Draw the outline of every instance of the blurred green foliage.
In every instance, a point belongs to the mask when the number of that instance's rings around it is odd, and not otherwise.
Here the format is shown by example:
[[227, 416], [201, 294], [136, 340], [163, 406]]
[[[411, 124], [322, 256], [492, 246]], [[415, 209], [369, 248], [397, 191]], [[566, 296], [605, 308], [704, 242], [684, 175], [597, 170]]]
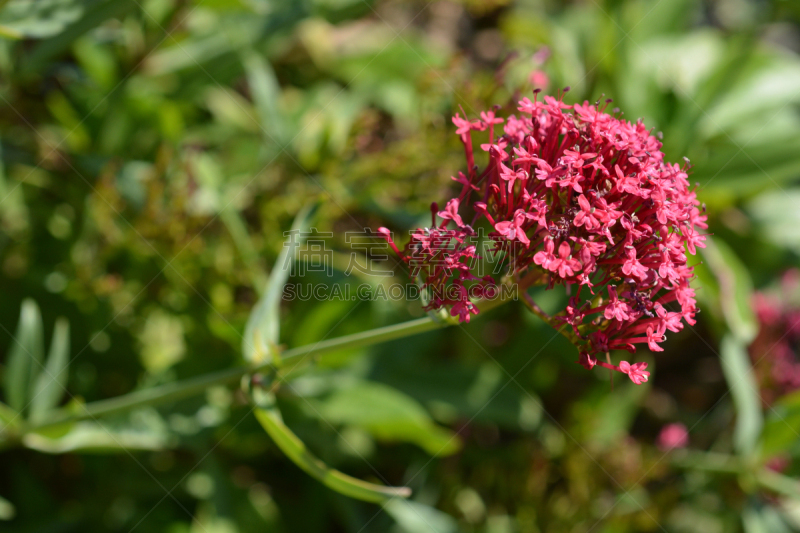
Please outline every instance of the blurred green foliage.
[[[304, 206], [318, 204], [310, 226], [333, 233], [334, 278], [310, 274], [309, 281], [356, 286], [366, 280], [345, 272], [350, 251], [345, 232], [387, 226], [399, 232], [426, 222], [430, 203], [447, 197], [451, 176], [463, 168], [463, 154], [449, 117], [461, 106], [470, 117], [494, 103], [512, 110], [515, 97], [530, 92], [532, 70], [546, 74], [548, 93], [570, 85], [567, 101], [611, 97], [629, 119], [640, 118], [663, 134], [667, 159], [690, 158], [714, 236], [698, 267], [699, 323], [671, 337], [665, 353], [642, 355], [654, 372], [648, 385], [615, 384], [602, 372], [584, 372], [571, 346], [515, 303], [495, 310], [469, 324], [380, 345], [331, 353], [302, 369], [276, 395], [285, 422], [319, 459], [364, 480], [413, 488], [413, 499], [379, 506], [347, 499], [304, 475], [265, 435], [240, 391], [216, 386], [199, 398], [27, 436], [23, 446], [4, 451], [0, 471], [0, 527], [4, 531], [365, 532], [774, 532], [800, 530], [800, 497], [790, 496], [795, 486], [754, 479], [765, 460], [792, 457], [787, 476], [798, 474], [798, 399], [792, 395], [764, 412], [743, 353], [756, 328], [748, 297], [798, 260], [800, 197], [800, 7], [793, 0], [473, 0], [430, 2], [405, 0], [0, 0], [0, 260], [3, 397], [0, 420], [11, 428], [59, 403], [71, 407], [239, 364], [245, 325], [283, 248], [284, 233]], [[423, 315], [416, 302], [284, 301], [280, 323], [263, 329], [264, 350], [307, 344]], [[677, 421], [689, 426], [691, 447], [739, 458], [746, 467], [730, 473], [704, 465], [680, 466], [653, 445], [661, 425]], [[26, 353], [50, 369], [46, 380]]]

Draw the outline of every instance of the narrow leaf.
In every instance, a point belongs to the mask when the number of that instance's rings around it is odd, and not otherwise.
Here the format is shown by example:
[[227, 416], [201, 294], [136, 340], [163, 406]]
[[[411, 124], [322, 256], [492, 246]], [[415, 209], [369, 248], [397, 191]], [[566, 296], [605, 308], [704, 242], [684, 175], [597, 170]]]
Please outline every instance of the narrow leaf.
[[260, 363], [269, 361], [273, 347], [278, 344], [280, 327], [279, 316], [279, 310], [282, 293], [290, 272], [290, 266], [294, 260], [295, 253], [304, 240], [301, 230], [305, 229], [313, 212], [313, 206], [309, 205], [303, 208], [296, 217], [291, 230], [277, 261], [273, 267], [264, 293], [252, 311], [247, 322], [243, 339], [242, 352], [246, 361]]
[[36, 378], [41, 370], [44, 350], [43, 343], [43, 332], [41, 315], [37, 304], [32, 300], [26, 299], [22, 305], [20, 320], [15, 336], [10, 345], [4, 384], [6, 399], [10, 407], [19, 412], [24, 411], [32, 395], [33, 388]]
[[800, 188], [773, 190], [767, 191], [752, 200], [745, 208], [758, 228], [761, 237], [778, 245], [791, 249], [796, 253], [800, 253], [800, 212], [797, 208], [800, 203]]
[[7, 500], [1, 497], [0, 498], [0, 520], [7, 521], [11, 520], [15, 517], [16, 513], [15, 507]]
[[[796, 500], [800, 500], [800, 482], [795, 478], [784, 475], [767, 468], [757, 472], [756, 478], [757, 482], [763, 487], [775, 492]], [[775, 531], [775, 529], [771, 529], [770, 532]]]
[[65, 391], [68, 377], [69, 353], [69, 322], [64, 317], [57, 319], [46, 365], [38, 378], [30, 408], [30, 418], [32, 422], [37, 422], [44, 418], [53, 408], [57, 406]]
[[44, 453], [57, 454], [77, 452], [88, 453], [105, 453], [124, 452], [130, 450], [160, 450], [170, 447], [171, 443], [169, 438], [162, 433], [124, 429], [120, 430], [107, 428], [99, 423], [91, 421], [76, 423], [67, 434], [56, 438], [51, 438], [40, 433], [28, 433], [22, 439], [25, 447]]
[[304, 471], [331, 489], [341, 494], [357, 499], [370, 502], [380, 503], [395, 497], [406, 498], [410, 495], [410, 489], [406, 487], [390, 487], [373, 484], [351, 477], [328, 466], [308, 451], [304, 444], [283, 422], [277, 409], [256, 408], [254, 412], [258, 420], [275, 443], [288, 458]]
[[23, 435], [22, 442], [25, 447], [45, 453], [57, 454], [74, 452], [87, 453], [117, 453], [132, 450], [161, 450], [174, 446], [176, 442], [174, 435], [170, 434], [168, 425], [153, 408], [142, 408], [127, 413], [126, 416], [100, 420], [89, 420], [78, 422], [67, 422], [33, 431]]
[[455, 533], [459, 531], [458, 524], [453, 517], [428, 505], [412, 501], [393, 500], [384, 504], [384, 510], [394, 519], [404, 532], [411, 533]]
[[754, 450], [763, 426], [763, 418], [757, 384], [749, 358], [743, 343], [732, 335], [728, 334], [723, 337], [720, 345], [723, 371], [733, 398], [737, 413], [736, 424], [734, 432], [734, 445], [736, 450], [743, 455], [750, 455]]
[[761, 438], [760, 447], [762, 458], [767, 459], [785, 453], [796, 454], [800, 449], [800, 441], [797, 437], [797, 429], [800, 425], [800, 390], [780, 397], [772, 406], [768, 412]]
[[30, 52], [21, 62], [21, 71], [28, 75], [40, 71], [46, 67], [48, 60], [63, 52], [78, 38], [110, 18], [115, 17], [121, 18], [127, 13], [134, 10], [137, 6], [136, 1], [124, 0], [104, 0], [87, 4], [82, 17], [65, 27], [51, 37], [37, 42]]
[[18, 420], [18, 413], [5, 404], [0, 401], [0, 433], [8, 427], [15, 427]]
[[756, 335], [758, 327], [754, 312], [751, 305], [753, 288], [752, 282], [746, 268], [741, 261], [730, 248], [724, 242], [717, 238], [713, 239], [709, 238], [706, 242], [706, 248], [702, 250], [702, 256], [719, 282], [719, 297], [721, 310], [731, 332], [743, 343], [749, 343]]
[[83, 15], [84, 7], [81, 2], [71, 0], [49, 1], [11, 0], [0, 12], [0, 21], [6, 33], [15, 38], [47, 38], [62, 32], [64, 28], [73, 23]]
[[252, 49], [242, 55], [242, 61], [246, 72], [251, 94], [260, 119], [260, 126], [267, 141], [273, 141], [282, 145], [285, 135], [285, 126], [277, 106], [279, 100], [280, 90], [274, 71], [268, 61]]

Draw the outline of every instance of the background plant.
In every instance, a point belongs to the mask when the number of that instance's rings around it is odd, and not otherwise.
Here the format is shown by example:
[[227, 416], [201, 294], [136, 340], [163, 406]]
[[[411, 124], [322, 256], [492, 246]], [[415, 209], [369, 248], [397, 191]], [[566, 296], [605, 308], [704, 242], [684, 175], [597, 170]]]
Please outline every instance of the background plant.
[[[3, 452], [0, 486], [3, 531], [442, 531], [790, 531], [798, 528], [794, 457], [798, 452], [791, 398], [765, 408], [745, 350], [759, 329], [749, 301], [753, 287], [769, 286], [799, 254], [798, 7], [786, 0], [511, 2], [215, 1], [9, 0], [0, 11], [0, 225], [1, 335], [4, 426], [35, 423], [58, 405], [77, 413], [82, 404], [240, 366], [244, 332], [296, 214], [316, 201], [315, 228], [333, 232], [335, 283], [365, 282], [347, 275], [347, 231], [371, 227], [412, 228], [428, 221], [430, 200], [451, 197], [451, 176], [462, 167], [463, 153], [448, 118], [461, 106], [469, 115], [528, 90], [532, 69], [551, 92], [570, 84], [572, 101], [611, 96], [629, 119], [641, 117], [664, 134], [666, 159], [690, 158], [714, 236], [702, 256], [699, 324], [671, 337], [664, 352], [650, 358], [651, 382], [638, 387], [618, 380], [612, 393], [604, 372], [585, 373], [568, 343], [517, 304], [501, 306], [468, 324], [378, 345], [327, 352], [275, 394], [285, 422], [320, 460], [363, 480], [412, 487], [415, 496], [380, 507], [345, 498], [302, 473], [266, 436], [237, 383], [175, 402], [28, 435]], [[419, 306], [402, 302], [306, 302], [282, 306], [278, 343], [289, 349], [422, 316]], [[687, 425], [694, 454], [665, 453], [653, 446], [661, 427], [670, 421]], [[762, 466], [776, 456], [790, 459], [781, 477]]]

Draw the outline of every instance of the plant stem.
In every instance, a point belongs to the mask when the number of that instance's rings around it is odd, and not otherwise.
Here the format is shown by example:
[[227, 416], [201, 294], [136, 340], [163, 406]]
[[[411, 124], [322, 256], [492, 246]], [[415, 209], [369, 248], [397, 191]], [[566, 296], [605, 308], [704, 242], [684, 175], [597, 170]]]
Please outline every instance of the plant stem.
[[739, 457], [715, 452], [705, 452], [689, 450], [676, 450], [673, 454], [672, 464], [678, 468], [741, 476], [752, 479], [756, 485], [764, 489], [794, 498], [800, 497], [800, 482], [768, 468], [755, 464], [751, 464]]
[[566, 328], [566, 321], [560, 324], [551, 318], [552, 317], [544, 312], [533, 299], [533, 297], [525, 290], [520, 290], [523, 302], [530, 311], [556, 330], [560, 334], [573, 344], [576, 344], [577, 340], [572, 332]]
[[698, 470], [718, 473], [737, 474], [742, 474], [745, 469], [740, 459], [736, 456], [713, 452], [704, 452], [688, 450], [676, 450], [673, 452], [672, 464], [679, 468], [693, 470]]
[[756, 481], [762, 487], [790, 497], [797, 500], [800, 496], [800, 482], [796, 479], [784, 475], [769, 469], [763, 469], [756, 474]]
[[[266, 371], [274, 368], [271, 362], [255, 366], [241, 366], [147, 389], [137, 391], [113, 398], [97, 401], [81, 406], [79, 412], [71, 412], [64, 409], [55, 412], [47, 419], [39, 423], [22, 427], [21, 432], [37, 431], [66, 423], [119, 413], [142, 407], [152, 406], [175, 401], [200, 394], [212, 386], [232, 384], [249, 374]], [[289, 349], [279, 354], [282, 362], [312, 354], [320, 355], [342, 349], [358, 348], [409, 336], [451, 325], [451, 323], [426, 317], [394, 325], [379, 328]], [[508, 301], [499, 299], [480, 301], [477, 306], [484, 312]]]

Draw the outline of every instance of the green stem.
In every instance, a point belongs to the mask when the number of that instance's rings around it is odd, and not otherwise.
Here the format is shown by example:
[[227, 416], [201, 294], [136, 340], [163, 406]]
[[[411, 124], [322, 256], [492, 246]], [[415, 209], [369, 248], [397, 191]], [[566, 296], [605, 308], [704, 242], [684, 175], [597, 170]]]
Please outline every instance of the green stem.
[[756, 481], [762, 487], [783, 495], [796, 499], [800, 498], [800, 483], [797, 479], [791, 478], [777, 472], [767, 469], [763, 469], [756, 474]]
[[739, 458], [731, 455], [714, 452], [705, 452], [686, 450], [673, 450], [672, 464], [679, 468], [691, 470], [698, 470], [718, 473], [733, 474], [742, 474], [746, 469]]
[[[757, 464], [749, 464], [741, 458], [736, 456], [713, 452], [705, 452], [685, 450], [678, 450], [673, 453], [672, 464], [678, 468], [741, 476], [740, 479], [752, 479], [759, 487], [794, 498], [800, 497], [800, 482], [794, 479]], [[743, 484], [745, 488], [748, 483]]]
[[[82, 406], [80, 412], [70, 412], [63, 409], [54, 413], [47, 419], [37, 424], [21, 427], [22, 432], [36, 431], [69, 422], [94, 418], [123, 412], [140, 407], [152, 406], [175, 401], [200, 394], [212, 386], [233, 384], [246, 375], [273, 369], [271, 362], [256, 366], [242, 366], [130, 393], [117, 397], [90, 403]], [[293, 348], [281, 353], [281, 361], [284, 362], [312, 354], [316, 356], [342, 349], [359, 348], [413, 335], [450, 325], [452, 323], [427, 317], [392, 325]], [[505, 302], [499, 299], [479, 302], [478, 306], [484, 312]]]
[[553, 319], [550, 315], [546, 314], [536, 303], [531, 295], [525, 290], [521, 290], [522, 297], [522, 301], [530, 311], [556, 330], [560, 334], [573, 344], [576, 345], [578, 340], [572, 331], [567, 328], [567, 324], [565, 322], [559, 323]]

